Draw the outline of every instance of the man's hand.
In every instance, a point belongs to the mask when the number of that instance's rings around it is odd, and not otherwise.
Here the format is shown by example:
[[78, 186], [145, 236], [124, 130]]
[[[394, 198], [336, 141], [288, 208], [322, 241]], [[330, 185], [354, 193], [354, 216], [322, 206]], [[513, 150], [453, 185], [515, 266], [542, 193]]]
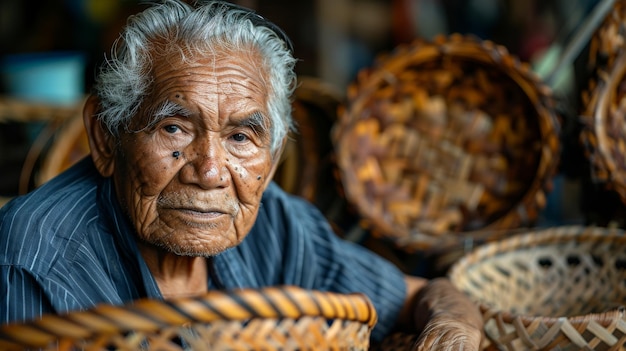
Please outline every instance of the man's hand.
[[445, 316], [437, 316], [430, 319], [421, 333], [418, 340], [415, 350], [430, 350], [471, 351], [476, 351], [480, 349], [481, 337], [481, 330], [477, 326], [458, 321]]
[[468, 350], [475, 351], [480, 350], [482, 335], [483, 322], [481, 314], [477, 306], [464, 294], [453, 286], [447, 278], [437, 278], [422, 284], [414, 297], [413, 304], [413, 325], [420, 334], [416, 350]]

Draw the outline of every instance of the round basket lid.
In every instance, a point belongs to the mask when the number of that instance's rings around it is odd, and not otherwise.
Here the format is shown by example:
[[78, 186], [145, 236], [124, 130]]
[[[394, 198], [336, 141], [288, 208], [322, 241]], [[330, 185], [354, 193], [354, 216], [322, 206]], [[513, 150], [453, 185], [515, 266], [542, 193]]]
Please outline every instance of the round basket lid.
[[504, 230], [532, 224], [546, 201], [546, 192], [557, 165], [559, 148], [558, 124], [551, 92], [527, 66], [508, 53], [506, 49], [491, 42], [453, 34], [430, 42], [419, 40], [379, 58], [373, 67], [362, 70], [348, 90], [348, 101], [341, 109], [333, 134], [340, 174], [347, 198], [355, 206], [373, 233], [390, 238], [404, 248], [420, 248], [456, 244], [466, 237], [491, 237]]

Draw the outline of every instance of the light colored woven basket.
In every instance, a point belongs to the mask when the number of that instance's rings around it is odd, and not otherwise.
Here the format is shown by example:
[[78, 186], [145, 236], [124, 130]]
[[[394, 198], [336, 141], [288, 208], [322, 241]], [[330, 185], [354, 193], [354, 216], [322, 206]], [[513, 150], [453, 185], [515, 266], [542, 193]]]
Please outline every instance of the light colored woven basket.
[[464, 256], [452, 266], [449, 272], [450, 279], [457, 287], [478, 303], [483, 314], [485, 334], [492, 344], [502, 350], [626, 350], [626, 314], [623, 307], [626, 303], [626, 237], [623, 231], [592, 227], [568, 226], [531, 231], [496, 242], [485, 244]]
[[289, 286], [258, 289], [248, 289], [230, 292], [214, 291], [200, 297], [175, 299], [167, 301], [153, 300], [140, 300], [133, 304], [122, 306], [101, 305], [89, 310], [61, 315], [45, 315], [42, 319], [27, 323], [0, 326], [0, 350], [42, 349], [47, 350], [184, 350], [368, 350], [370, 333], [377, 320], [377, 315], [369, 299], [361, 294], [341, 294], [308, 290]]
[[620, 197], [622, 202], [626, 203], [626, 90], [624, 82], [626, 81], [626, 48], [624, 44], [626, 40], [626, 1], [620, 0], [614, 3], [612, 10], [597, 29], [590, 42], [589, 67], [592, 72], [589, 84], [582, 96], [582, 104], [581, 121], [585, 124], [580, 136], [585, 147], [585, 151], [591, 163], [593, 181], [615, 191]]
[[333, 132], [340, 174], [347, 198], [358, 210], [368, 228], [375, 234], [390, 238], [406, 249], [439, 248], [455, 244], [469, 237], [492, 238], [508, 229], [531, 225], [546, 202], [546, 196], [559, 156], [559, 123], [554, 111], [552, 93], [526, 65], [510, 55], [504, 47], [472, 37], [454, 35], [429, 42], [419, 40], [379, 58], [375, 65], [360, 72], [357, 79], [348, 89], [348, 101], [339, 114], [339, 120]]

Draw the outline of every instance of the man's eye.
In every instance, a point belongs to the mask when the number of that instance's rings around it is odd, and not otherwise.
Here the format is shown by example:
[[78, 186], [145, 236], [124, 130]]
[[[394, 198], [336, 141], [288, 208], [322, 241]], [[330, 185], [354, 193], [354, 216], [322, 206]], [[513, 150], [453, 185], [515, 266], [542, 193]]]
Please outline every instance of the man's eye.
[[232, 139], [237, 142], [242, 142], [247, 140], [247, 136], [245, 134], [241, 133], [237, 133], [232, 136]]
[[167, 133], [171, 133], [172, 134], [178, 131], [179, 129], [179, 127], [175, 125], [168, 125], [164, 127], [164, 129]]

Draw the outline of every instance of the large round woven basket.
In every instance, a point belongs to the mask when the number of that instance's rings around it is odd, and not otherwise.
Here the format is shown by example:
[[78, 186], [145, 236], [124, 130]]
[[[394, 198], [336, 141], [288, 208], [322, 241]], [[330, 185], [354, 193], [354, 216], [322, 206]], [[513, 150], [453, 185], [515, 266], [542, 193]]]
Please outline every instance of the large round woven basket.
[[450, 269], [449, 276], [454, 285], [478, 303], [483, 314], [485, 335], [492, 344], [502, 350], [624, 350], [626, 346], [626, 313], [623, 307], [626, 303], [626, 237], [623, 231], [589, 227], [572, 226], [552, 228], [528, 232], [496, 242], [487, 243], [461, 258]]
[[390, 238], [406, 249], [444, 247], [468, 238], [494, 238], [508, 229], [531, 225], [546, 202], [546, 194], [559, 157], [559, 125], [551, 92], [528, 67], [507, 52], [504, 47], [472, 37], [453, 35], [438, 38], [431, 42], [419, 40], [409, 45], [399, 47], [360, 73], [348, 90], [348, 101], [339, 114], [339, 120], [333, 132], [340, 174], [347, 198], [356, 208], [374, 234]]
[[268, 350], [368, 350], [370, 333], [377, 320], [377, 315], [369, 299], [361, 294], [341, 294], [308, 290], [287, 286], [224, 292], [215, 291], [199, 297], [170, 300], [140, 300], [133, 304], [121, 306], [102, 305], [89, 310], [61, 315], [45, 315], [42, 319], [27, 323], [0, 326], [0, 350], [40, 349], [50, 350]]
[[595, 32], [590, 42], [589, 61], [589, 67], [591, 71], [591, 77], [588, 87], [583, 91], [581, 119], [584, 125], [581, 134], [581, 139], [591, 163], [593, 181], [615, 191], [620, 197], [622, 201], [626, 203], [626, 83], [626, 48], [624, 44], [626, 40], [626, 1], [621, 0], [615, 2], [612, 10]]

